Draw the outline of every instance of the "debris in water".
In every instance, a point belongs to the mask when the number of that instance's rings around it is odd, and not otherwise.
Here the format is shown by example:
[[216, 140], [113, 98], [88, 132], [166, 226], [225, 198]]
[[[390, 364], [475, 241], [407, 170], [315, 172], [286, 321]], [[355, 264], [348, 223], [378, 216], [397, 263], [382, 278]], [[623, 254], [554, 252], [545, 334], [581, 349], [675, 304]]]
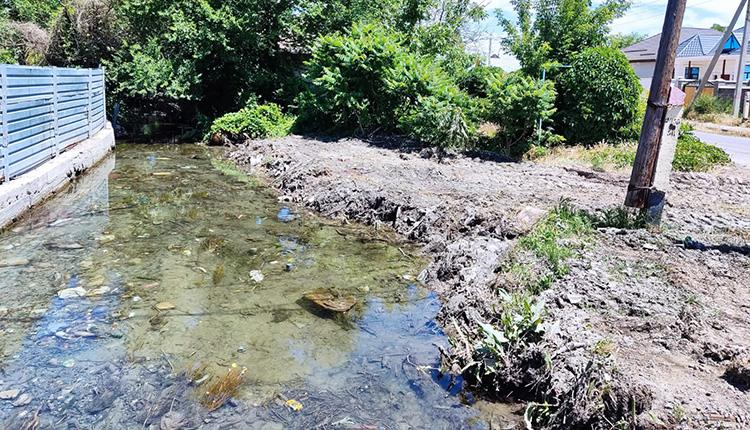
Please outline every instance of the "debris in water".
[[258, 283], [262, 281], [263, 281], [264, 277], [260, 270], [253, 270], [249, 272], [250, 278], [250, 279]]
[[152, 175], [155, 176], [170, 176], [173, 174], [170, 172], [153, 172]]
[[161, 284], [158, 282], [152, 282], [154, 283], [147, 284], [142, 287], [145, 289], [146, 289], [159, 286]]
[[64, 367], [69, 368], [74, 366], [75, 364], [75, 360], [73, 359], [68, 359], [64, 361], [63, 360], [62, 364]]
[[237, 391], [241, 383], [247, 368], [243, 367], [240, 371], [237, 367], [232, 367], [227, 374], [210, 383], [207, 389], [204, 393], [201, 403], [210, 411], [215, 411], [225, 404]]
[[134, 296], [132, 299], [132, 301], [137, 302], [141, 300], [142, 299], [138, 296]]
[[102, 286], [102, 287], [92, 290], [85, 294], [88, 296], [94, 296], [103, 295], [107, 293], [111, 290], [108, 286]]
[[302, 404], [298, 401], [294, 399], [290, 399], [285, 402], [285, 403], [289, 408], [295, 411], [299, 411], [303, 409], [303, 408]]
[[4, 260], [0, 260], [0, 268], [5, 267], [19, 266], [23, 266], [29, 264], [29, 260], [28, 259], [18, 258], [12, 258], [10, 259]]
[[294, 215], [291, 214], [291, 211], [289, 207], [284, 207], [279, 210], [277, 217], [280, 221], [285, 222], [290, 222], [294, 219]]
[[191, 255], [191, 251], [186, 249], [185, 251], [184, 249], [182, 253], [187, 256], [190, 256]]
[[83, 245], [74, 242], [70, 243], [65, 243], [49, 242], [44, 245], [47, 249], [56, 250], [77, 250], [85, 248]]
[[154, 305], [154, 308], [160, 311], [175, 309], [175, 305], [169, 302], [165, 301], [164, 302], [160, 302]]
[[325, 309], [336, 312], [345, 312], [352, 308], [356, 304], [357, 300], [355, 296], [342, 294], [328, 289], [319, 288], [303, 293], [303, 296]]
[[224, 266], [225, 265], [221, 264], [216, 267], [216, 268], [213, 275], [213, 281], [214, 285], [218, 285], [220, 283], [224, 276]]
[[242, 346], [240, 346], [237, 351], [237, 352], [242, 353], [246, 352], [246, 347]]
[[87, 294], [87, 292], [84, 288], [80, 287], [76, 287], [72, 288], [68, 288], [61, 290], [57, 292], [59, 298], [64, 299], [74, 298], [83, 296]]

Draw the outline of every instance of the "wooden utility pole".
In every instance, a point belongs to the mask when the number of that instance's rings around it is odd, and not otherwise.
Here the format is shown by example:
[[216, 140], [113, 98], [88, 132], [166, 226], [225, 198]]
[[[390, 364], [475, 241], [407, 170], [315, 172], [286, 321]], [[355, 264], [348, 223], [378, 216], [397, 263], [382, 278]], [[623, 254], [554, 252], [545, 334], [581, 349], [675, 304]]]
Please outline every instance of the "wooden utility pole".
[[[651, 191], [664, 123], [667, 110], [670, 90], [670, 82], [673, 74], [675, 59], [687, 0], [668, 0], [664, 24], [646, 111], [632, 172], [625, 200], [626, 207], [642, 208], [663, 205], [664, 192], [652, 196]], [[658, 201], [651, 201], [654, 196]]]
[[748, 22], [750, 22], [750, 5], [748, 5], [744, 26], [743, 35], [741, 46], [738, 68], [736, 79], [736, 83], [734, 99], [733, 112], [734, 118], [739, 115], [741, 99], [742, 99], [742, 90], [744, 81], [745, 65], [745, 59], [748, 45], [747, 41], [749, 32]]
[[741, 0], [739, 5], [729, 25], [726, 29], [717, 47], [717, 49], [701, 81], [697, 90], [688, 107], [692, 106], [697, 98], [701, 94], [714, 70], [719, 58], [722, 53], [723, 49], [719, 49], [719, 47], [723, 48], [732, 34], [737, 21], [747, 1], [748, 0]]

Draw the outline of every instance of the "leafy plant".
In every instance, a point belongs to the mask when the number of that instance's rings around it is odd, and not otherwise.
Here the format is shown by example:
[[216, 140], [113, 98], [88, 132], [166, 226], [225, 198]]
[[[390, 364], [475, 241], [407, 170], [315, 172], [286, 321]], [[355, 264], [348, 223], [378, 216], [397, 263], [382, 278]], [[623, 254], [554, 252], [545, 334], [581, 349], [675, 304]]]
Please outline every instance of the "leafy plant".
[[302, 95], [298, 100], [301, 112], [298, 126], [304, 129], [329, 129], [365, 135], [373, 133], [404, 132], [412, 137], [438, 144], [459, 146], [468, 139], [469, 126], [462, 112], [468, 101], [450, 78], [435, 62], [411, 49], [403, 34], [376, 24], [355, 24], [347, 33], [322, 36], [314, 45], [306, 76], [312, 83], [311, 91]]
[[549, 124], [551, 118], [555, 111], [554, 102], [556, 94], [553, 83], [549, 81], [543, 83], [538, 80], [516, 73], [503, 76], [495, 74], [488, 76], [488, 97], [484, 100], [482, 118], [487, 121], [496, 124], [499, 128], [492, 145], [497, 149], [516, 154], [521, 154], [527, 151], [536, 136], [538, 129], [538, 121], [541, 119]]
[[718, 114], [727, 114], [731, 113], [731, 104], [727, 101], [725, 101], [718, 97], [706, 94], [700, 94], [695, 100], [691, 106], [685, 112], [686, 116]]
[[705, 143], [690, 133], [692, 127], [688, 124], [683, 122], [679, 134], [673, 166], [673, 170], [684, 171], [707, 171], [719, 165], [723, 165], [731, 163], [729, 155], [722, 149], [712, 145]]
[[511, 294], [500, 289], [501, 310], [496, 320], [492, 324], [480, 323], [479, 332], [481, 339], [475, 348], [475, 361], [479, 364], [478, 371], [488, 374], [496, 372], [504, 365], [509, 353], [527, 344], [537, 342], [542, 338], [545, 329], [542, 320], [544, 313], [544, 301], [535, 301], [529, 294]]
[[587, 48], [571, 57], [571, 68], [562, 71], [556, 79], [558, 87], [557, 112], [554, 118], [556, 129], [568, 142], [589, 145], [603, 141], [618, 141], [633, 134], [627, 128], [637, 120], [642, 89], [637, 76], [622, 52], [613, 48]]
[[232, 140], [274, 138], [288, 135], [294, 122], [294, 118], [283, 113], [278, 105], [272, 103], [260, 105], [253, 103], [237, 112], [227, 114], [215, 120], [210, 128], [209, 137], [219, 134], [226, 136]]

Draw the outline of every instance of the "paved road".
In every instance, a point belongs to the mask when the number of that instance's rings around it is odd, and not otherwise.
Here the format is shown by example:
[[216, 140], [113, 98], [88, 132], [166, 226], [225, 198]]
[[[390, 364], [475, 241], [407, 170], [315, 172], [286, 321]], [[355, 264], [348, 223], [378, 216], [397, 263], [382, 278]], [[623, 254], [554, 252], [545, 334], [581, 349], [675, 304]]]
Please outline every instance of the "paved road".
[[730, 156], [735, 163], [750, 166], [750, 138], [742, 137], [738, 137], [697, 131], [693, 131], [693, 134], [704, 142], [715, 145], [725, 150]]

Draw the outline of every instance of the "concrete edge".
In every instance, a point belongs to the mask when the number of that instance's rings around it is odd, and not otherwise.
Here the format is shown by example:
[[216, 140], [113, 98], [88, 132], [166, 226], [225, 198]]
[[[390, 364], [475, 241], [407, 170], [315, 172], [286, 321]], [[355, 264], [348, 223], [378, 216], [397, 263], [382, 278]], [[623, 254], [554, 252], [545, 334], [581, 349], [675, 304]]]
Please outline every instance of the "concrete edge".
[[28, 211], [48, 198], [72, 182], [75, 177], [96, 164], [106, 156], [115, 146], [114, 132], [110, 124], [106, 123], [104, 128], [89, 139], [79, 143], [69, 150], [52, 159], [35, 169], [22, 175], [16, 179], [0, 184], [0, 231], [17, 221]]

